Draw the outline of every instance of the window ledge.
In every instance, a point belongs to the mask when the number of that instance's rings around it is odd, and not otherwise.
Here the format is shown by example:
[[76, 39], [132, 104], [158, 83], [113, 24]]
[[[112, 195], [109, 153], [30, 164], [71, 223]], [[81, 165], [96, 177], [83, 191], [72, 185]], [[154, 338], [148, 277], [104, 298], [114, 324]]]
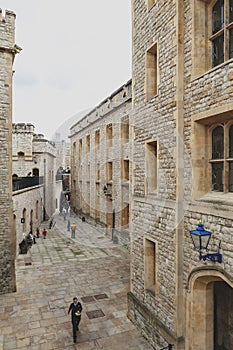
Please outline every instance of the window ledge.
[[232, 210], [233, 200], [233, 193], [212, 192], [211, 192], [204, 195], [204, 196], [196, 200], [196, 202], [209, 203], [215, 206], [216, 205], [220, 206], [219, 207], [219, 210], [223, 209], [224, 211], [224, 207], [228, 207], [231, 206], [231, 210]]

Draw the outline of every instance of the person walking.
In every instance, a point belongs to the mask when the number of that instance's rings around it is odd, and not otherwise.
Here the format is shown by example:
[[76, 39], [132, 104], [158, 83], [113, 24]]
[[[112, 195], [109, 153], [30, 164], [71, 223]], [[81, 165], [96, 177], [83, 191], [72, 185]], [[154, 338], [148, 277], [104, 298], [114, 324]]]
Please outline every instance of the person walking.
[[71, 311], [71, 318], [73, 334], [73, 340], [75, 344], [77, 341], [77, 332], [79, 329], [79, 324], [81, 320], [82, 304], [79, 302], [77, 297], [75, 297], [74, 296], [73, 301], [70, 305], [68, 311], [68, 315]]
[[70, 228], [71, 228], [71, 238], [75, 238], [76, 224], [74, 223], [73, 222]]
[[46, 239], [47, 231], [44, 227], [44, 229], [42, 233], [44, 239]]
[[70, 221], [68, 218], [67, 225], [67, 231], [70, 231], [70, 224], [71, 226]]
[[40, 230], [37, 226], [36, 233], [36, 237], [39, 238], [40, 234]]

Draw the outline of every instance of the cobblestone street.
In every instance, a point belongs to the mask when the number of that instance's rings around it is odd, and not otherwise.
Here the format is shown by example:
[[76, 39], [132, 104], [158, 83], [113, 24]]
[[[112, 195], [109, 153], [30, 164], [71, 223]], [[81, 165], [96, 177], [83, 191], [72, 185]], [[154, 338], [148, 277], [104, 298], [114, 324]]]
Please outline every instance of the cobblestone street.
[[[132, 349], [147, 350], [151, 349], [147, 342], [140, 334], [126, 316], [127, 311], [126, 294], [129, 289], [129, 256], [125, 248], [112, 243], [109, 236], [107, 237], [104, 232], [76, 218], [71, 218], [71, 222], [77, 223], [76, 237], [72, 240], [71, 233], [67, 231], [67, 222], [60, 216], [55, 216], [56, 225], [48, 233], [46, 239], [38, 238], [27, 254], [18, 256], [16, 269], [17, 273], [17, 293], [0, 295], [1, 306], [0, 311], [0, 350], [21, 349], [39, 350], [60, 349], [72, 349], [89, 350], [93, 349], [120, 350]], [[69, 305], [76, 294], [83, 305], [82, 318], [77, 343], [73, 345], [71, 321], [70, 317], [67, 313]], [[45, 226], [41, 224], [41, 229]]]

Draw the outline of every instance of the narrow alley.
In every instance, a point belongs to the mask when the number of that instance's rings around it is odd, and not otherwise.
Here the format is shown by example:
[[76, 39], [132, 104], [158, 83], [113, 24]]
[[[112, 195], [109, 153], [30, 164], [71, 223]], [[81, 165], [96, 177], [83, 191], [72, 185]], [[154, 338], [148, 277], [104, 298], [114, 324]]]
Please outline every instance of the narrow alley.
[[[17, 293], [0, 295], [0, 318], [1, 322], [0, 337], [0, 350], [20, 349], [25, 350], [75, 349], [86, 350], [96, 349], [115, 350], [128, 350], [132, 349], [147, 350], [151, 349], [149, 345], [126, 316], [127, 310], [126, 295], [129, 290], [129, 255], [125, 248], [112, 243], [111, 239], [105, 235], [104, 230], [98, 229], [75, 217], [70, 218], [77, 226], [76, 235], [73, 240], [67, 229], [67, 221], [57, 214], [54, 218], [56, 223], [52, 229], [48, 229], [48, 222], [41, 225], [41, 231], [46, 226], [48, 232], [46, 239], [39, 236], [27, 254], [18, 255], [16, 266], [17, 274]], [[67, 313], [69, 305], [76, 294], [83, 307], [82, 317], [78, 334], [77, 344], [73, 344], [71, 320]]]

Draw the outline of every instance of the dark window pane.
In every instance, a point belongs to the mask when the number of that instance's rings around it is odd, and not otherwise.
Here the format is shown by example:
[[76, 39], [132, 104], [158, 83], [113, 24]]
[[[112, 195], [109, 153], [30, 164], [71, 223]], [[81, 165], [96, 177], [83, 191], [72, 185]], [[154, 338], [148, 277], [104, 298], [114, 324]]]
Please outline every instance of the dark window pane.
[[214, 6], [213, 8], [212, 15], [212, 32], [213, 34], [217, 32], [221, 29], [223, 28], [224, 24], [224, 0], [218, 0]]
[[216, 38], [216, 39], [212, 41], [212, 47], [213, 63], [213, 67], [214, 67], [224, 62], [224, 36], [222, 35]]
[[233, 0], [229, 0], [229, 21], [230, 23], [233, 22]]
[[218, 162], [220, 163], [212, 163], [212, 191], [218, 191], [222, 192], [223, 190], [223, 162]]
[[222, 159], [224, 156], [224, 136], [223, 127], [219, 126], [218, 126], [213, 130], [212, 135], [212, 159]]
[[230, 29], [229, 32], [229, 58], [232, 58], [233, 56], [233, 29]]
[[233, 162], [230, 162], [229, 165], [229, 192], [233, 192]]
[[232, 124], [229, 130], [229, 157], [233, 157], [233, 126]]

